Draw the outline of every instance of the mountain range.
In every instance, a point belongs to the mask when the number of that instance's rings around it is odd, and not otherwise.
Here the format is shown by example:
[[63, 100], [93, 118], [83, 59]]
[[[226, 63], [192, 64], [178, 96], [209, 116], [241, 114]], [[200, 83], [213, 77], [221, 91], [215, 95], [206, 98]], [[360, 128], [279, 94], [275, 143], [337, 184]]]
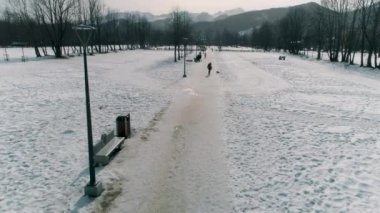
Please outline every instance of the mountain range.
[[[214, 14], [210, 14], [206, 12], [196, 13], [189, 13], [190, 16], [193, 22], [202, 22], [207, 21], [207, 22], [219, 20], [226, 18], [230, 16], [246, 12], [241, 8], [237, 8], [235, 9], [224, 11], [220, 11]], [[170, 18], [170, 14], [153, 15], [152, 13], [147, 12], [133, 11], [129, 11], [131, 12], [117, 13], [120, 18], [121, 18], [127, 14], [131, 14], [135, 15], [144, 16], [149, 22], [153, 22], [168, 19]]]
[[264, 22], [268, 22], [272, 23], [281, 19], [285, 17], [288, 12], [292, 9], [300, 9], [304, 10], [306, 14], [311, 14], [322, 6], [314, 2], [308, 3], [290, 7], [276, 8], [267, 9], [263, 10], [251, 11], [229, 16], [223, 19], [215, 20], [211, 22], [195, 22], [192, 27], [197, 31], [222, 31], [225, 29], [231, 32], [240, 32], [240, 33], [249, 31], [253, 28], [259, 28]]
[[[199, 13], [191, 13], [189, 14], [192, 19], [193, 24], [192, 26], [194, 31], [220, 31], [227, 30], [231, 32], [237, 32], [241, 33], [250, 32], [254, 28], [258, 28], [265, 22], [274, 22], [283, 18], [292, 9], [303, 9], [307, 13], [311, 13], [322, 6], [314, 2], [309, 3], [303, 4], [295, 6], [278, 8], [274, 8], [262, 10], [248, 11], [247, 12], [240, 8], [225, 11], [211, 14], [205, 12]], [[136, 12], [127, 12], [130, 14], [134, 14], [142, 16], [145, 16], [150, 23], [153, 29], [163, 30], [168, 28], [170, 21], [170, 14], [155, 15], [148, 13], [139, 12], [135, 11]], [[123, 16], [123, 13], [119, 14]]]

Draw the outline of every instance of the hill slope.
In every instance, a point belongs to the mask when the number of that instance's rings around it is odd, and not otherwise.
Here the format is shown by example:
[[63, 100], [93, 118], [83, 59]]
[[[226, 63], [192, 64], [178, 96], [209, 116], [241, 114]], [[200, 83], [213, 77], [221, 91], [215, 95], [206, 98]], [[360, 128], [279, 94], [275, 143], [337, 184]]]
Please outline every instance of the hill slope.
[[310, 12], [316, 9], [321, 6], [316, 3], [310, 2], [312, 3], [308, 3], [296, 6], [283, 8], [275, 8], [257, 11], [252, 11], [232, 16], [228, 17], [224, 19], [211, 22], [203, 22], [193, 23], [194, 30], [199, 31], [211, 30], [214, 31], [221, 31], [225, 29], [232, 32], [236, 32], [245, 31], [254, 27], [259, 27], [263, 23], [267, 21], [274, 22], [282, 18], [287, 14], [289, 10], [294, 9], [292, 8], [304, 9], [306, 13]]

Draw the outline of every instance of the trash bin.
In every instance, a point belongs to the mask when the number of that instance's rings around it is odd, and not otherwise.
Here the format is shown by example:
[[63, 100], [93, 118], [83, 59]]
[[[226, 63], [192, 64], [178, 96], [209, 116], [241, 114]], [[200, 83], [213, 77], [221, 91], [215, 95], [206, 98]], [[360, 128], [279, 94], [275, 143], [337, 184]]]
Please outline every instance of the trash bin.
[[122, 137], [129, 138], [131, 135], [130, 117], [130, 114], [129, 114], [125, 116], [118, 116], [116, 120], [116, 133], [117, 137]]

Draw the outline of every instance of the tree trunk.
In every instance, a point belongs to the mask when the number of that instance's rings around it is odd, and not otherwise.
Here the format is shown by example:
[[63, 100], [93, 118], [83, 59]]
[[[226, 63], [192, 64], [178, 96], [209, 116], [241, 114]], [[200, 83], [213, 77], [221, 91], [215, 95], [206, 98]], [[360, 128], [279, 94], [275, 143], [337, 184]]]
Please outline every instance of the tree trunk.
[[368, 53], [367, 63], [367, 67], [373, 68], [372, 67], [372, 58], [373, 52], [371, 46]]
[[177, 54], [176, 56], [177, 52], [177, 48], [176, 50], [177, 46], [175, 44], [174, 46], [174, 62], [177, 62]]
[[56, 59], [57, 58], [62, 58], [62, 53], [61, 46], [57, 45], [55, 45], [54, 50]]
[[47, 50], [45, 45], [44, 47], [43, 45], [42, 50], [44, 54], [44, 56], [47, 56], [48, 55]]
[[35, 53], [37, 58], [41, 57], [41, 55], [39, 49], [37, 45], [34, 45], [34, 47]]
[[177, 48], [178, 54], [177, 52], [178, 60], [182, 59], [180, 57], [180, 45], [178, 45]]
[[364, 33], [362, 33], [361, 38], [361, 59], [360, 66], [363, 67], [364, 65], [364, 47], [365, 49], [364, 45], [365, 47]]
[[379, 68], [378, 62], [378, 58], [376, 53], [374, 54], [375, 60], [375, 67]]
[[350, 55], [350, 63], [349, 61], [350, 65], [354, 65], [355, 53], [355, 52], [351, 54]]

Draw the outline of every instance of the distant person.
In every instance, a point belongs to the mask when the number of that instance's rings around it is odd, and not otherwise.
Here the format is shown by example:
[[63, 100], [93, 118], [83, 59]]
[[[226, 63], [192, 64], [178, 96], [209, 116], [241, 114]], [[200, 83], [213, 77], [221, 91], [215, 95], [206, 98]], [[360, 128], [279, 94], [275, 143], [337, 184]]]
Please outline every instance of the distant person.
[[208, 76], [210, 76], [212, 68], [212, 63], [210, 62], [207, 66], [208, 72]]
[[205, 60], [207, 55], [205, 51], [204, 53], [204, 59], [205, 57]]
[[194, 60], [196, 62], [200, 62], [202, 57], [201, 53], [199, 53]]

